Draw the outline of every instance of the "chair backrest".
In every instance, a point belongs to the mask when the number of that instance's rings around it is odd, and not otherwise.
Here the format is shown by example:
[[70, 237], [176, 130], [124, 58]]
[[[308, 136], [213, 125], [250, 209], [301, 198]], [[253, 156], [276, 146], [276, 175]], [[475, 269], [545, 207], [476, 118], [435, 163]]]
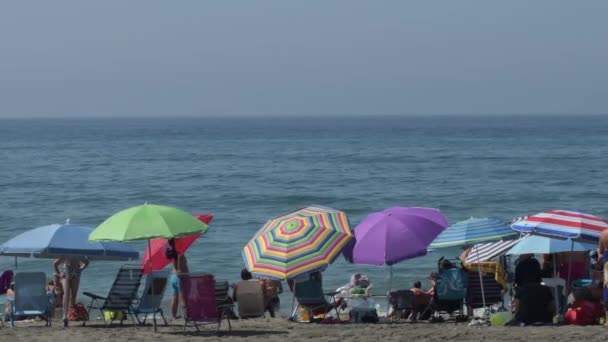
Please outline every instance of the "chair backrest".
[[264, 302], [264, 294], [261, 282], [256, 280], [242, 280], [237, 285], [237, 297], [239, 316], [244, 317], [258, 317], [263, 316], [265, 311]]
[[300, 304], [304, 306], [311, 305], [317, 305], [327, 303], [323, 290], [322, 285], [322, 281], [319, 279], [309, 279], [304, 281], [296, 281], [294, 284], [294, 295]]
[[466, 296], [467, 305], [473, 308], [482, 308], [484, 302], [483, 298], [484, 296], [486, 305], [500, 303], [503, 301], [501, 285], [496, 280], [494, 274], [482, 275], [483, 289], [483, 296], [482, 298], [481, 283], [479, 277], [479, 273], [471, 271], [472, 272], [468, 272], [468, 286]]
[[157, 311], [161, 304], [163, 296], [167, 286], [168, 281], [169, 271], [155, 271], [147, 274], [143, 292], [140, 298], [137, 310], [139, 312], [148, 312], [152, 313]]
[[216, 289], [214, 276], [210, 274], [183, 274], [179, 276], [184, 305], [185, 318], [187, 321], [204, 322], [217, 321], [220, 317], [220, 313], [217, 306], [216, 295], [215, 291]]
[[389, 293], [389, 302], [395, 310], [407, 310], [415, 308], [415, 294], [410, 290], [396, 290], [398, 291], [393, 291]]
[[542, 278], [542, 283], [546, 286], [552, 288], [552, 293], [554, 293], [553, 289], [557, 288], [562, 294], [565, 298], [567, 296], [566, 283], [565, 279], [559, 278]]
[[110, 291], [101, 309], [104, 310], [119, 311], [128, 310], [136, 298], [143, 274], [143, 268], [139, 265], [125, 265], [120, 268]]
[[228, 281], [226, 280], [217, 280], [216, 278], [215, 283], [215, 290], [216, 301], [218, 305], [221, 304], [231, 303], [231, 300], [229, 292], [230, 287]]
[[461, 300], [465, 298], [468, 282], [468, 278], [463, 271], [457, 268], [451, 268], [453, 269], [441, 270], [439, 271], [436, 278], [435, 289], [435, 295], [439, 301], [444, 300], [448, 301]]
[[14, 301], [15, 311], [19, 314], [27, 314], [27, 312], [45, 312], [49, 309], [50, 303], [49, 296], [46, 290], [46, 275], [42, 272], [19, 272], [15, 274], [14, 281], [14, 288], [15, 296]]

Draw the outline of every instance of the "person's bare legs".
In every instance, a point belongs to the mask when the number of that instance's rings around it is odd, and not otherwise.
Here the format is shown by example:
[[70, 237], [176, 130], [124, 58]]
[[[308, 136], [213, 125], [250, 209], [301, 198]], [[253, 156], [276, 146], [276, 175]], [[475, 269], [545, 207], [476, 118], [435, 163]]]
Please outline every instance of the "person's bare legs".
[[70, 287], [70, 306], [72, 306], [76, 304], [78, 290], [79, 288], [80, 277], [74, 277], [69, 281], [71, 282]]
[[177, 319], [177, 316], [179, 304], [179, 295], [175, 295], [172, 297], [171, 304], [171, 314], [173, 320]]
[[63, 299], [63, 317], [62, 317], [64, 324], [64, 326], [67, 326], [68, 313], [69, 309], [70, 291], [70, 282], [67, 276], [66, 276], [62, 279], [64, 292]]

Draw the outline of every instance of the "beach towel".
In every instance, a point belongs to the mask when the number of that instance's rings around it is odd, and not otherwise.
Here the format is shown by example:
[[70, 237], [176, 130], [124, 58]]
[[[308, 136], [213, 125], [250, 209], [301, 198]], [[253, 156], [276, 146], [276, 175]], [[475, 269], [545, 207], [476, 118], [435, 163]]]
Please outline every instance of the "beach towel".
[[5, 294], [10, 287], [11, 283], [13, 279], [13, 275], [14, 275], [12, 270], [4, 270], [0, 275], [0, 295]]

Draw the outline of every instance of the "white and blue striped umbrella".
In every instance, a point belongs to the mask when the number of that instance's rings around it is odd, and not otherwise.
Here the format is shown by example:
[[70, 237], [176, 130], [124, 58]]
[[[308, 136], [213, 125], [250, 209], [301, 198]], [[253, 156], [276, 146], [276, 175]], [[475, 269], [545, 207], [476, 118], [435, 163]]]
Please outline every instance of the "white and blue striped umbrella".
[[512, 230], [507, 222], [493, 218], [472, 218], [457, 223], [445, 229], [431, 244], [430, 247], [435, 249], [459, 246], [487, 242], [511, 239], [518, 237], [518, 233]]

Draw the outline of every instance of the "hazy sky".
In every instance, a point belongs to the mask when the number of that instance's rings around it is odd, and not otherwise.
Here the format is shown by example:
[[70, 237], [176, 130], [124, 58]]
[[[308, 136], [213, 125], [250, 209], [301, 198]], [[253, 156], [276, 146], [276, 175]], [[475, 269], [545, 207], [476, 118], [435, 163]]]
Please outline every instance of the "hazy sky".
[[240, 115], [498, 113], [608, 113], [608, 0], [566, 1], [553, 0], [517, 1], [404, 1], [312, 1], [145, 0], [63, 1], [0, 1], [0, 116], [43, 116]]

